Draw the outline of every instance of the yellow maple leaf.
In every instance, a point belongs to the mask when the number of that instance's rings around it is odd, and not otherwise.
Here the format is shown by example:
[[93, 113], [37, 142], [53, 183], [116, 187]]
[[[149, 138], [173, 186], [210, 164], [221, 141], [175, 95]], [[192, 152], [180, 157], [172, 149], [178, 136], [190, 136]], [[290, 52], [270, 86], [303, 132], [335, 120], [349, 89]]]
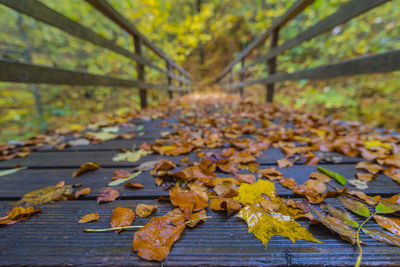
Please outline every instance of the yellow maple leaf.
[[258, 180], [256, 183], [252, 184], [242, 183], [239, 188], [238, 191], [238, 196], [235, 197], [235, 199], [242, 203], [251, 204], [258, 204], [261, 200], [266, 199], [262, 196], [265, 195], [269, 197], [269, 198], [273, 199], [277, 198], [274, 183], [267, 180]]

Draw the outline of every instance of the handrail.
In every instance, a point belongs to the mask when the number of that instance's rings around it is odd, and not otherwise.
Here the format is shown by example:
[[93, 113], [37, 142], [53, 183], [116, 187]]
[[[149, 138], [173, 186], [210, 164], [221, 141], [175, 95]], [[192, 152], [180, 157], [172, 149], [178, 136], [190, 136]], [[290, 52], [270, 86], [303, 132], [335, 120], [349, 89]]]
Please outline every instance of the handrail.
[[126, 31], [135, 36], [139, 37], [146, 46], [159, 56], [165, 60], [175, 68], [182, 74], [189, 78], [189, 74], [181, 67], [175, 63], [172, 59], [168, 58], [160, 49], [151, 42], [130, 22], [117, 11], [105, 0], [85, 0], [104, 15], [114, 22]]
[[102, 75], [88, 73], [88, 72], [64, 69], [14, 61], [2, 59], [0, 59], [0, 81], [18, 83], [37, 83], [61, 85], [74, 85], [97, 86], [129, 87], [137, 87], [151, 89], [175, 91], [184, 91], [188, 89], [185, 87], [177, 87], [169, 85], [162, 85], [144, 82], [139, 80], [125, 79]]
[[[400, 50], [393, 50], [378, 54], [369, 55], [353, 58], [340, 62], [297, 71], [290, 73], [275, 73], [276, 58], [279, 54], [315, 37], [333, 28], [350, 20], [355, 17], [391, 0], [352, 0], [339, 7], [337, 11], [299, 34], [281, 45], [277, 47], [277, 40], [280, 27], [271, 26], [266, 32], [272, 33], [270, 51], [263, 55], [259, 56], [250, 63], [246, 65], [243, 64], [246, 56], [250, 55], [251, 49], [257, 48], [254, 41], [236, 57], [242, 59], [242, 68], [234, 73], [231, 72], [228, 85], [223, 85], [224, 88], [228, 87], [234, 89], [240, 88], [241, 94], [245, 86], [256, 84], [265, 84], [267, 91], [267, 101], [271, 102], [273, 98], [274, 83], [291, 80], [308, 79], [312, 80], [321, 79], [327, 79], [337, 77], [353, 75], [376, 73], [388, 72], [400, 70]], [[264, 78], [256, 79], [249, 81], [244, 81], [246, 71], [253, 66], [262, 62], [267, 62], [269, 75]], [[215, 82], [221, 82], [222, 78], [226, 77], [226, 73], [232, 69], [237, 61], [232, 61], [224, 70]], [[232, 77], [235, 75], [240, 75], [240, 82], [234, 83]], [[264, 41], [263, 37], [265, 34], [255, 40], [260, 40]], [[285, 14], [294, 9], [292, 6]], [[299, 4], [299, 0], [294, 6]]]
[[[172, 98], [172, 91], [188, 91], [190, 88], [182, 86], [182, 83], [192, 84], [188, 73], [171, 59], [166, 56], [161, 50], [152, 43], [142, 34], [126, 19], [104, 0], [87, 0], [91, 5], [113, 21], [123, 29], [129, 32], [134, 38], [135, 48], [135, 52], [131, 52], [112, 41], [96, 33], [89, 28], [77, 22], [70, 19], [45, 5], [37, 0], [0, 0], [0, 3], [18, 12], [22, 13], [42, 22], [52, 26], [76, 37], [136, 61], [138, 76], [138, 80], [128, 79], [123, 79], [104, 75], [100, 75], [79, 71], [55, 68], [0, 59], [0, 81], [11, 82], [36, 83], [62, 84], [71, 85], [98, 85], [109, 86], [138, 87], [139, 91], [141, 107], [147, 107], [147, 89], [167, 90]], [[170, 65], [180, 72], [184, 76], [176, 75], [171, 68], [164, 69], [157, 66], [151, 62], [151, 60], [143, 56], [141, 49], [142, 44], [147, 46]], [[145, 66], [149, 67], [167, 75], [168, 81], [168, 85], [161, 85], [145, 82]], [[172, 79], [179, 81], [179, 87], [172, 86]]]
[[293, 4], [284, 14], [273, 21], [272, 26], [267, 29], [263, 34], [256, 38], [244, 49], [240, 52], [238, 56], [227, 65], [221, 73], [215, 80], [215, 82], [219, 82], [233, 67], [237, 63], [239, 62], [251, 53], [255, 49], [264, 43], [264, 42], [271, 34], [275, 30], [282, 27], [295, 17], [307, 7], [312, 4], [316, 0], [299, 0]]

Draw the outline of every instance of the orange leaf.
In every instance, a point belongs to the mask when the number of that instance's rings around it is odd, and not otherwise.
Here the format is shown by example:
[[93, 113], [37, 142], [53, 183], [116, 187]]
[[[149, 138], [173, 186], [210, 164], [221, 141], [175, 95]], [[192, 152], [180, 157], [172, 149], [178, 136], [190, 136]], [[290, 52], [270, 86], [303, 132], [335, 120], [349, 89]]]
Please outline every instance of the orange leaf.
[[7, 212], [7, 215], [3, 217], [0, 217], [0, 225], [11, 225], [24, 220], [29, 219], [31, 215], [36, 213], [41, 212], [41, 209], [36, 209], [32, 206], [26, 208], [18, 206]]
[[99, 216], [98, 213], [90, 213], [92, 214], [88, 214], [84, 216], [80, 219], [78, 223], [86, 223], [95, 221], [99, 220]]
[[92, 162], [88, 162], [81, 165], [80, 169], [72, 174], [72, 177], [77, 177], [77, 176], [82, 174], [86, 172], [92, 171], [97, 169], [101, 167], [96, 163]]
[[75, 193], [75, 198], [77, 199], [82, 195], [88, 195], [91, 191], [91, 189], [92, 188], [89, 187], [81, 189], [76, 192]]
[[140, 217], [147, 217], [151, 215], [157, 208], [157, 206], [156, 205], [142, 204], [138, 204], [136, 208], [136, 214]]
[[109, 187], [107, 188], [105, 188], [99, 191], [97, 201], [98, 204], [102, 202], [109, 202], [113, 201], [119, 197], [119, 191]]
[[[113, 210], [113, 214], [111, 218], [111, 225], [113, 228], [118, 227], [130, 226], [131, 225], [133, 221], [135, 216], [134, 212], [130, 209], [128, 208], [118, 207]], [[119, 232], [122, 230], [115, 230], [115, 232]]]
[[205, 188], [199, 185], [193, 184], [189, 184], [189, 191], [184, 191], [177, 185], [169, 191], [170, 197], [172, 204], [181, 208], [184, 212], [185, 218], [189, 221], [190, 216], [193, 211], [197, 211], [204, 208], [208, 206], [208, 196]]
[[400, 236], [400, 219], [398, 218], [392, 218], [379, 215], [374, 215], [374, 218], [378, 224], [382, 227], [399, 236]]

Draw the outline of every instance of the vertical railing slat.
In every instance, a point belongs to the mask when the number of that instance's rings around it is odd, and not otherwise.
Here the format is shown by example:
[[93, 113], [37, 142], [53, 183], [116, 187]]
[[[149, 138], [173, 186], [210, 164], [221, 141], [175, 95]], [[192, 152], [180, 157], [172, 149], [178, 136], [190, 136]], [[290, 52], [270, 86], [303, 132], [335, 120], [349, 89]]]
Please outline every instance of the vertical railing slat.
[[[146, 108], [147, 106], [147, 93], [146, 88], [139, 88], [139, 92], [140, 102], [141, 108]], [[138, 77], [137, 77], [139, 81], [145, 81], [145, 72], [144, 65], [139, 62], [136, 62], [137, 74]], [[139, 55], [143, 54], [142, 53], [141, 46], [141, 41], [140, 37], [136, 36], [133, 36], [134, 40], [135, 52], [136, 53]]]
[[[274, 92], [274, 83], [267, 83], [266, 86], [266, 101], [269, 102], [273, 102]], [[277, 46], [279, 37], [279, 28], [278, 28], [273, 31], [273, 32], [270, 38], [271, 38], [270, 43], [270, 48], [271, 50], [275, 47]], [[276, 73], [276, 64], [277, 66], [276, 60], [276, 56], [267, 61], [268, 71], [269, 75], [272, 75]]]

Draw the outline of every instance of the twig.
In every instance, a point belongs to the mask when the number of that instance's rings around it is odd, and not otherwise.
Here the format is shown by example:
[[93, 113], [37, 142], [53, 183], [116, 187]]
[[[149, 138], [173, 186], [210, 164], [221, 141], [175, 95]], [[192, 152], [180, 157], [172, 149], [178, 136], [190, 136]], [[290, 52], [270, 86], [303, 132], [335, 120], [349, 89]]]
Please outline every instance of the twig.
[[376, 214], [374, 213], [373, 213], [361, 224], [357, 230], [356, 235], [356, 243], [359, 249], [359, 254], [356, 262], [355, 267], [359, 267], [361, 263], [362, 257], [362, 247], [361, 247], [359, 235], [360, 231], [365, 224]]
[[[134, 229], [141, 228], [145, 226], [125, 226], [123, 227], [106, 228], [100, 229], [84, 229], [84, 232], [106, 232], [119, 230]], [[209, 216], [206, 216], [185, 222], [185, 224], [189, 224], [205, 219], [210, 219], [213, 217]]]

